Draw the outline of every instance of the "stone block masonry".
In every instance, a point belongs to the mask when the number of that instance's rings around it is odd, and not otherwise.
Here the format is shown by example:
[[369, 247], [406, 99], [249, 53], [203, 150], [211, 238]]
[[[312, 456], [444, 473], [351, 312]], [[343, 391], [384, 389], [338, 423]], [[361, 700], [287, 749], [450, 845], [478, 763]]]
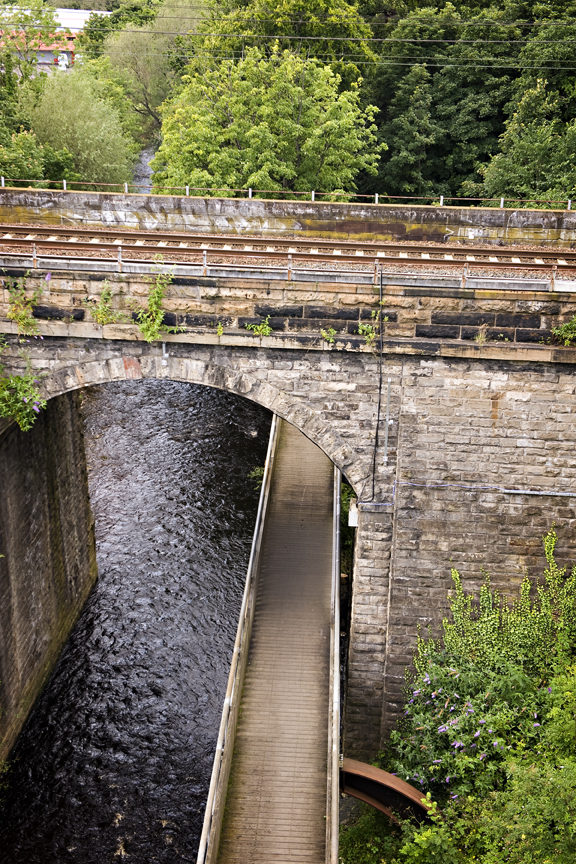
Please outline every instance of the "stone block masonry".
[[14, 424], [0, 433], [0, 599], [0, 760], [6, 758], [20, 731], [35, 700], [44, 686], [84, 604], [97, 575], [93, 523], [89, 503], [86, 465], [78, 393], [72, 392], [52, 400], [31, 431], [23, 433]]
[[[321, 331], [334, 331], [335, 345], [356, 349], [364, 344], [359, 326], [376, 323], [379, 312], [379, 288], [361, 274], [348, 273], [341, 282], [292, 282], [284, 279], [175, 276], [167, 291], [164, 302], [166, 325], [180, 327], [191, 336], [212, 334], [216, 342], [216, 329], [221, 323], [226, 338], [231, 335], [250, 337], [246, 325], [257, 325], [267, 318], [274, 334], [289, 342], [323, 345]], [[426, 278], [413, 277], [411, 285], [399, 285], [389, 280], [383, 287], [383, 331], [386, 339], [402, 341], [407, 339], [472, 347], [478, 339], [491, 343], [499, 342], [555, 346], [551, 330], [576, 314], [576, 293], [512, 288], [493, 289], [440, 287], [426, 283]], [[53, 271], [49, 283], [45, 279], [46, 271], [31, 271], [26, 284], [30, 291], [41, 287], [42, 297], [34, 312], [46, 335], [77, 335], [84, 338], [115, 336], [128, 339], [138, 338], [134, 310], [145, 306], [153, 275], [122, 273], [101, 274], [77, 271]], [[106, 285], [112, 290], [112, 307], [123, 316], [121, 323], [103, 328], [96, 324], [90, 311]], [[9, 308], [8, 286], [10, 278], [22, 276], [27, 272], [20, 268], [4, 269], [0, 287], [0, 331], [15, 332], [15, 327], [6, 321]]]
[[[49, 397], [107, 381], [158, 377], [226, 389], [258, 402], [299, 428], [327, 454], [351, 482], [361, 502], [355, 552], [349, 648], [349, 669], [344, 722], [344, 752], [364, 760], [375, 755], [400, 711], [404, 669], [409, 665], [419, 626], [437, 633], [446, 612], [451, 566], [460, 570], [465, 588], [478, 593], [483, 567], [490, 572], [493, 586], [507, 596], [515, 596], [525, 571], [534, 580], [544, 569], [541, 537], [555, 522], [559, 536], [558, 558], [563, 564], [576, 561], [576, 351], [499, 343], [491, 347], [424, 339], [385, 340], [383, 364], [384, 403], [390, 378], [390, 416], [388, 462], [383, 459], [384, 412], [380, 417], [380, 444], [376, 453], [373, 495], [372, 478], [379, 381], [379, 358], [365, 347], [330, 349], [279, 338], [229, 337], [229, 344], [218, 344], [214, 334], [172, 335], [164, 366], [161, 345], [132, 340], [47, 335], [28, 345], [34, 366], [47, 373], [44, 386]], [[17, 343], [11, 338], [5, 360], [19, 364]]]

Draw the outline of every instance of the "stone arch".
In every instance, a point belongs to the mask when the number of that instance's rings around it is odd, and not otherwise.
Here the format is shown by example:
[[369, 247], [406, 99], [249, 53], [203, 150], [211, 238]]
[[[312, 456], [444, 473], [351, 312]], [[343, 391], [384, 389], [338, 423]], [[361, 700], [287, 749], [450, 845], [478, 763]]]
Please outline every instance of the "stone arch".
[[160, 355], [131, 355], [127, 353], [119, 356], [97, 358], [49, 372], [43, 380], [43, 388], [46, 398], [50, 399], [76, 389], [116, 381], [154, 378], [198, 384], [224, 390], [254, 401], [281, 417], [296, 427], [325, 452], [331, 460], [346, 476], [354, 486], [363, 481], [365, 470], [353, 449], [343, 440], [334, 426], [301, 400], [252, 374], [215, 362], [212, 358], [186, 357], [168, 357], [165, 366]]

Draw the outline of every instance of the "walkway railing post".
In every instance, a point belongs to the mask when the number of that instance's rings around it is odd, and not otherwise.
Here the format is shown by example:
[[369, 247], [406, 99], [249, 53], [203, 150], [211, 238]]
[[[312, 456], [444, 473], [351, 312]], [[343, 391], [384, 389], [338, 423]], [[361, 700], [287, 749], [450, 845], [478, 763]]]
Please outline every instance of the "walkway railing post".
[[122, 247], [118, 245], [118, 271], [122, 273]]
[[311, 194], [311, 201], [315, 201], [315, 191], [312, 191]]
[[207, 275], [207, 250], [203, 250], [203, 264], [202, 275], [205, 276]]

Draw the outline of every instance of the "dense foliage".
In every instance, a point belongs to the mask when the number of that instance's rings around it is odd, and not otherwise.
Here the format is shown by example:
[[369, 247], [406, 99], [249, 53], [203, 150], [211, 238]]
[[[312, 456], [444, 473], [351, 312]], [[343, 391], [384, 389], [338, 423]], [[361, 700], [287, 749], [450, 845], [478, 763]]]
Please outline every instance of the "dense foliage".
[[405, 713], [380, 760], [381, 766], [422, 789], [443, 811], [434, 810], [432, 820], [420, 827], [406, 822], [396, 829], [375, 814], [366, 814], [357, 825], [343, 832], [341, 854], [346, 864], [381, 864], [453, 862], [458, 864], [516, 862], [569, 864], [576, 855], [576, 567], [569, 574], [555, 562], [556, 533], [553, 529], [543, 538], [547, 565], [543, 578], [531, 595], [529, 580], [523, 581], [518, 600], [510, 606], [502, 601], [485, 580], [478, 605], [463, 590], [458, 572], [453, 571], [454, 591], [450, 598], [451, 620], [444, 620], [442, 640], [419, 639], [414, 662], [415, 670], [408, 680]]
[[362, 110], [357, 86], [339, 93], [340, 78], [329, 67], [286, 51], [266, 57], [256, 48], [250, 48], [238, 62], [224, 61], [213, 71], [200, 60], [184, 79], [184, 88], [164, 110], [163, 141], [155, 161], [155, 183], [160, 186], [184, 186], [232, 189], [252, 187], [263, 190], [332, 191], [337, 189], [352, 190], [358, 170], [374, 172], [378, 157], [372, 107]]
[[[75, 71], [62, 74], [58, 85], [33, 72], [38, 39], [53, 38], [53, 6], [34, 0], [25, 11], [0, 4], [0, 16], [22, 28], [2, 46], [0, 89], [0, 171], [27, 179], [115, 182], [131, 174], [131, 156], [141, 145], [162, 145], [156, 164], [155, 190], [165, 185], [333, 192], [435, 199], [467, 196], [500, 205], [500, 198], [541, 201], [541, 207], [576, 197], [576, 70], [571, 55], [576, 33], [576, 3], [553, 0], [365, 0], [89, 0], [94, 11], [80, 40]], [[84, 109], [72, 122], [65, 107], [74, 103], [82, 80]], [[100, 104], [109, 111], [100, 136], [94, 133]], [[301, 171], [302, 141], [309, 138], [312, 157]], [[58, 97], [62, 104], [50, 131], [47, 118]], [[294, 112], [308, 102], [308, 120]], [[321, 137], [325, 142], [320, 159], [313, 155]], [[315, 106], [309, 100], [315, 90], [319, 94]]]

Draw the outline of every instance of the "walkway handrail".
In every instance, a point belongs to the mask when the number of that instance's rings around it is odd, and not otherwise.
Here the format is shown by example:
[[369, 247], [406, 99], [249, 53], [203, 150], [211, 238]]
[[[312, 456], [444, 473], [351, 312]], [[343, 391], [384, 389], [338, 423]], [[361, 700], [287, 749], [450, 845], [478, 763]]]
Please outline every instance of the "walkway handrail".
[[197, 864], [212, 864], [216, 861], [226, 793], [232, 757], [237, 720], [251, 632], [258, 570], [271, 483], [273, 463], [278, 437], [279, 421], [277, 414], [273, 416], [261, 492], [242, 602], [218, 737], [197, 860]]
[[331, 663], [330, 670], [330, 693], [329, 716], [327, 801], [326, 864], [338, 864], [339, 838], [339, 777], [340, 731], [340, 531], [341, 487], [342, 473], [335, 465], [333, 487], [333, 537], [332, 560], [331, 621], [330, 652]]

